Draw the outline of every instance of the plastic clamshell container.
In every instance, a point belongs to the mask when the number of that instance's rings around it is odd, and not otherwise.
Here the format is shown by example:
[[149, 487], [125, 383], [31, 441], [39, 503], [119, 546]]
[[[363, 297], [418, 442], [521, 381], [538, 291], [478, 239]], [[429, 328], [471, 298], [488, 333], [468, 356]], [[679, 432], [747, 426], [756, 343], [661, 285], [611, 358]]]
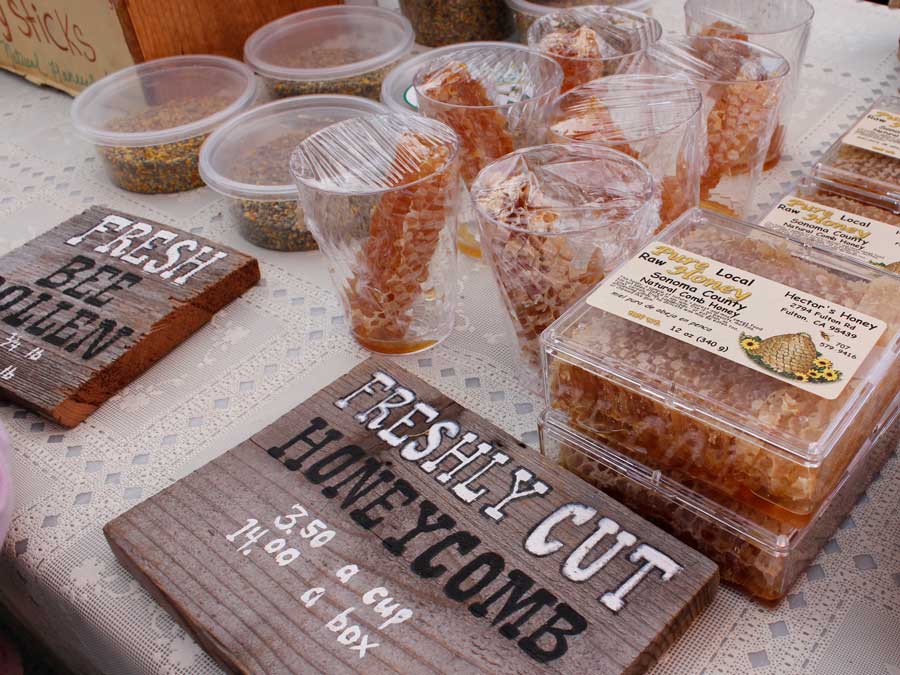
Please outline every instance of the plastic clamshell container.
[[[884, 96], [877, 100], [848, 131], [834, 143], [816, 165], [814, 175], [884, 197], [895, 202], [900, 201], [900, 134], [891, 125], [900, 120], [900, 97]], [[867, 148], [855, 145], [859, 142]]]
[[112, 182], [126, 190], [150, 194], [176, 192], [203, 186], [198, 170], [200, 146], [215, 128], [252, 105], [256, 96], [256, 82], [252, 70], [241, 62], [221, 56], [198, 55], [171, 57], [150, 61], [118, 71], [92, 84], [75, 98], [71, 111], [73, 126], [78, 134], [95, 145]]
[[414, 41], [414, 33], [410, 22], [400, 14], [383, 8], [344, 5], [306, 10], [289, 15], [261, 27], [248, 38], [244, 46], [244, 59], [262, 78], [270, 94], [275, 97], [330, 93], [361, 96], [377, 100], [384, 77], [410, 50]]
[[513, 16], [520, 41], [524, 42], [529, 29], [534, 21], [546, 14], [554, 12], [564, 8], [588, 5], [612, 6], [623, 9], [642, 12], [650, 14], [652, 9], [652, 0], [614, 0], [605, 2], [597, 0], [506, 0]]
[[760, 221], [761, 226], [811, 246], [823, 249], [896, 274], [900, 274], [900, 204], [897, 199], [871, 193], [829, 180], [808, 176], [801, 179], [773, 204], [771, 210]]
[[[417, 96], [413, 83], [416, 73], [424, 66], [436, 58], [459, 50], [462, 45], [454, 44], [436, 48], [409, 58], [392, 69], [384, 79], [381, 89], [381, 101], [391, 112], [400, 113], [418, 113], [418, 108]], [[510, 44], [506, 42], [494, 41], [465, 42], [465, 47], [491, 46], [496, 47], [504, 47]]]
[[896, 400], [886, 410], [854, 460], [839, 477], [836, 485], [807, 523], [798, 526], [771, 519], [761, 521], [753, 514], [727, 508], [631, 457], [586, 437], [548, 417], [542, 419], [540, 425], [541, 450], [543, 454], [653, 523], [702, 553], [718, 564], [722, 579], [759, 598], [772, 601], [782, 598], [845, 519], [872, 480], [894, 452], [900, 429], [896, 421], [900, 400]]
[[[583, 297], [542, 334], [544, 384], [548, 415], [724, 505], [741, 504], [747, 517], [763, 523], [773, 519], [796, 525], [807, 521], [831, 492], [862, 446], [868, 443], [882, 413], [900, 388], [900, 301], [900, 281], [892, 275], [794, 242], [752, 225], [699, 209], [690, 210], [653, 239], [662, 244], [713, 261], [708, 273], [736, 268], [755, 283], [753, 307], [736, 318], [753, 322], [770, 307], [781, 327], [803, 321], [775, 309], [799, 304], [811, 309], [805, 333], [759, 335], [745, 346], [744, 334], [727, 337], [732, 356], [724, 357], [718, 347], [702, 347], [698, 338], [714, 319], [678, 324], [693, 329], [696, 335], [673, 337], [663, 313], [644, 307], [648, 317], [629, 319], [594, 306]], [[816, 310], [825, 314], [834, 307], [887, 324], [878, 338], [852, 362], [835, 351], [846, 339], [829, 323], [827, 338], [837, 344], [826, 348], [824, 330], [815, 326]], [[843, 379], [843, 385], [827, 398], [814, 392], [819, 382], [802, 382], [791, 374], [779, 374], [740, 351], [755, 350], [774, 359], [803, 358], [828, 369], [828, 378]], [[688, 304], [709, 285], [698, 282], [694, 294], [679, 285], [670, 297], [685, 297]], [[851, 374], [843, 376], [820, 351], [803, 356], [804, 343], [823, 350]], [[613, 271], [596, 290], [612, 285], [619, 270]], [[662, 331], [648, 322], [661, 320]], [[639, 254], [619, 269], [641, 259]]]
[[385, 107], [370, 99], [339, 95], [311, 95], [278, 100], [250, 110], [230, 120], [210, 135], [200, 152], [200, 173], [209, 187], [230, 198], [233, 215], [244, 238], [261, 247], [284, 251], [301, 251], [317, 249], [316, 241], [306, 227], [302, 210], [298, 205], [298, 190], [290, 170], [290, 156], [296, 146], [307, 137], [331, 124], [362, 115], [385, 113]]

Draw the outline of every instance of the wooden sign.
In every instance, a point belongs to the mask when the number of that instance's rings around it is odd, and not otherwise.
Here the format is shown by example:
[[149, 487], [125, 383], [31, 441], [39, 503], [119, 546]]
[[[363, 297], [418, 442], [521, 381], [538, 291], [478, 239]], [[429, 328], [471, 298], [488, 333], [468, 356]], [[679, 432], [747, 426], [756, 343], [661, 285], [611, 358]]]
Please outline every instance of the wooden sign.
[[256, 283], [261, 278], [257, 261], [239, 252], [170, 227], [102, 207], [93, 207], [0, 258], [0, 394], [69, 428], [78, 424], [114, 393], [150, 367], [209, 320], [211, 316]]
[[242, 444], [109, 523], [104, 530], [119, 559], [227, 670], [259, 674], [342, 673], [643, 673], [713, 597], [719, 577], [713, 563], [389, 361], [371, 358]]

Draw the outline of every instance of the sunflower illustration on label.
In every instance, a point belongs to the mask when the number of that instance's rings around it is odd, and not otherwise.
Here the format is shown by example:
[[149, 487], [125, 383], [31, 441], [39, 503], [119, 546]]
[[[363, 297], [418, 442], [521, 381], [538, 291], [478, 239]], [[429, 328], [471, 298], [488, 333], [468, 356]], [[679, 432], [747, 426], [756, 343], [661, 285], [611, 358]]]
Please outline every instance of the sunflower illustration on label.
[[791, 333], [764, 338], [740, 334], [740, 346], [749, 358], [765, 369], [787, 378], [802, 382], [836, 382], [842, 377], [841, 371], [835, 369], [831, 360], [822, 356], [810, 335], [806, 333]]
[[900, 274], [900, 261], [895, 262], [888, 264], [873, 261], [873, 265], [874, 264], [896, 274]]

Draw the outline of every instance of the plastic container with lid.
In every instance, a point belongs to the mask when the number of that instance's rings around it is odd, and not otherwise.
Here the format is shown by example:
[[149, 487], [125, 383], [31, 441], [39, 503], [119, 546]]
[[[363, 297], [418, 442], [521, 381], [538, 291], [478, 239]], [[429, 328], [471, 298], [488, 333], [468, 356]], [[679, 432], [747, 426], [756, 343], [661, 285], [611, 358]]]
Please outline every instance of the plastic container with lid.
[[610, 76], [581, 85], [560, 96], [556, 101], [550, 119], [549, 142], [588, 142], [614, 148], [644, 163], [653, 175], [660, 195], [659, 222], [662, 228], [689, 208], [697, 206], [699, 181], [703, 148], [701, 132], [701, 95], [698, 89], [685, 79], [663, 76], [629, 74]]
[[528, 32], [527, 45], [553, 58], [561, 65], [564, 75], [562, 91], [566, 92], [575, 87], [606, 76], [634, 72], [640, 68], [647, 49], [662, 37], [661, 23], [646, 14], [616, 7], [600, 6], [584, 6], [560, 10], [543, 16], [534, 22]]
[[400, 14], [383, 8], [356, 6], [334, 6], [306, 10], [289, 15], [261, 27], [248, 38], [244, 46], [244, 59], [262, 78], [270, 94], [277, 98], [311, 94], [339, 94], [360, 96], [377, 100], [384, 77], [411, 49], [415, 37], [410, 22]]
[[431, 47], [436, 47], [465, 42], [491, 40], [503, 40], [509, 37], [513, 31], [512, 14], [505, 0], [399, 0], [400, 9], [414, 27], [417, 43]]
[[352, 334], [363, 347], [379, 353], [406, 354], [430, 348], [448, 336], [453, 327], [456, 302], [456, 231], [459, 196], [459, 140], [453, 130], [439, 122], [414, 115], [388, 114], [356, 117], [328, 126], [301, 142], [291, 157], [291, 171], [296, 181], [306, 221], [329, 262], [333, 281], [341, 296]]
[[657, 471], [637, 458], [623, 454], [608, 445], [596, 442], [548, 418], [543, 418], [540, 425], [541, 449], [544, 454], [656, 525], [702, 553], [718, 564], [721, 578], [762, 599], [775, 600], [782, 598], [845, 519], [880, 469], [895, 451], [900, 429], [897, 419], [900, 399], [879, 413], [880, 418], [856, 457], [841, 474], [820, 507], [805, 524], [788, 524], [772, 518], [760, 519], [757, 513], [748, 514], [744, 508], [730, 509]]
[[900, 97], [884, 96], [877, 100], [857, 121], [850, 130], [841, 136], [829, 149], [817, 164], [814, 171], [815, 175], [877, 195], [893, 200], [900, 200], [900, 124]]
[[526, 42], [528, 30], [534, 22], [543, 15], [557, 11], [564, 8], [588, 5], [597, 5], [612, 6], [624, 9], [652, 14], [652, 0], [506, 0], [514, 19], [519, 41]]
[[200, 147], [208, 135], [221, 124], [252, 105], [256, 95], [256, 82], [251, 69], [241, 62], [220, 56], [197, 55], [172, 57], [150, 61], [118, 71], [94, 83], [76, 97], [71, 110], [73, 125], [77, 133], [95, 145], [112, 182], [123, 189], [150, 194], [175, 192], [192, 189], [204, 185], [198, 171]]
[[207, 139], [200, 152], [200, 173], [209, 187], [231, 198], [232, 213], [243, 237], [252, 243], [270, 249], [285, 251], [306, 251], [318, 248], [315, 240], [307, 228], [298, 200], [297, 187], [290, 172], [290, 155], [300, 142], [322, 128], [343, 120], [368, 114], [385, 113], [385, 106], [365, 98], [337, 95], [312, 95], [278, 100], [243, 113], [222, 126]]
[[543, 336], [545, 394], [550, 416], [722, 504], [742, 503], [749, 518], [801, 524], [814, 514], [872, 434], [882, 413], [900, 390], [900, 278], [798, 243], [752, 225], [695, 208], [683, 215], [550, 326]]
[[872, 265], [900, 275], [900, 202], [894, 198], [872, 194], [847, 185], [816, 177], [804, 177], [774, 203], [769, 213], [760, 220], [761, 226], [814, 247], [822, 248], [864, 264]]
[[[433, 49], [411, 57], [399, 64], [385, 77], [381, 89], [381, 101], [391, 112], [400, 113], [417, 113], [419, 109], [418, 101], [413, 82], [419, 69], [434, 59], [458, 50], [463, 45], [455, 44]], [[507, 47], [509, 43], [497, 41], [466, 42], [465, 47]]]

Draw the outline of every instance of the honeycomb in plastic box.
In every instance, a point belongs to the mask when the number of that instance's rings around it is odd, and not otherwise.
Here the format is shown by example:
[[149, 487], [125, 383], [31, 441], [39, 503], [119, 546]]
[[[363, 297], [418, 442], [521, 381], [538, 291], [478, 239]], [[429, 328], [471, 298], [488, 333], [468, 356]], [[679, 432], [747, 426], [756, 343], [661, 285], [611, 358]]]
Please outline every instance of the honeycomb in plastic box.
[[[873, 430], [875, 422], [900, 386], [900, 367], [888, 369], [869, 401], [852, 417], [846, 430], [819, 465], [810, 465], [754, 434], [705, 421], [706, 415], [744, 420], [751, 425], [789, 435], [805, 444], [816, 444], [852, 394], [868, 384], [859, 371], [836, 400], [827, 400], [758, 371], [750, 369], [656, 331], [599, 310], [592, 310], [566, 332], [565, 341], [583, 352], [603, 354], [605, 360], [627, 365], [632, 377], [676, 393], [687, 404], [705, 412], [703, 417], [654, 397], [559, 358], [551, 360], [549, 378], [550, 406], [563, 413], [569, 424], [677, 480], [699, 481], [701, 489], [715, 499], [721, 493], [785, 520], [813, 512]], [[888, 327], [872, 354], [877, 358], [900, 326], [899, 284], [885, 274], [869, 281], [850, 278], [834, 270], [794, 257], [785, 246], [700, 224], [681, 230], [672, 244], [830, 300], [887, 321]]]

